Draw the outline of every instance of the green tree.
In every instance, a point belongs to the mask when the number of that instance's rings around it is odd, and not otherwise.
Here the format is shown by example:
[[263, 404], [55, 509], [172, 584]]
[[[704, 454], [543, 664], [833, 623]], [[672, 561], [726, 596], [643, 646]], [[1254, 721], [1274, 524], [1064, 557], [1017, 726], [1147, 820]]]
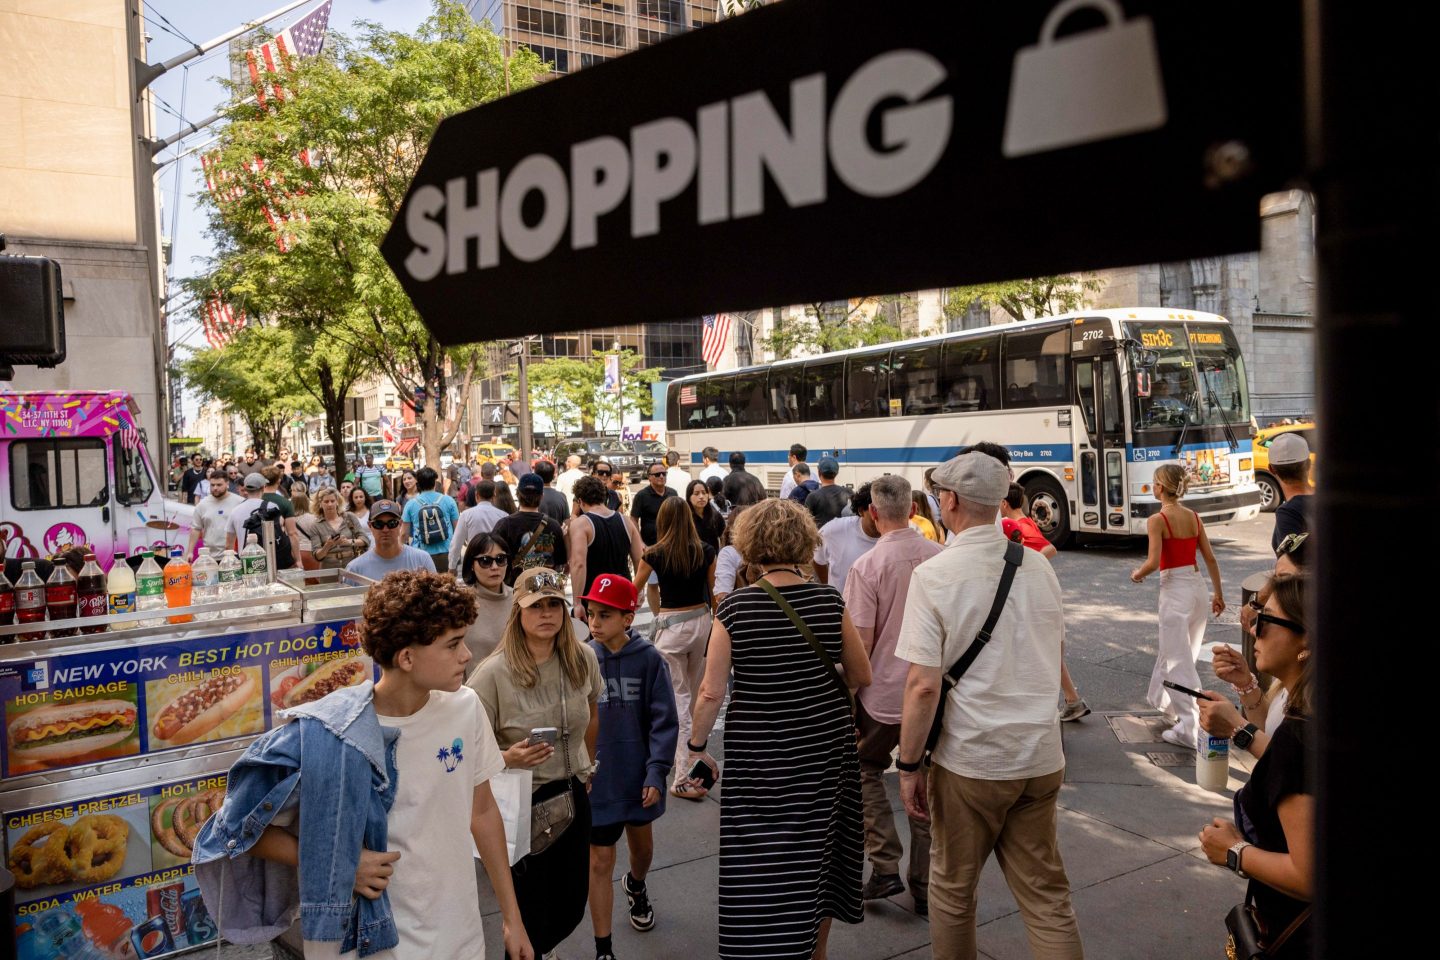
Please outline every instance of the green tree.
[[[315, 350], [330, 360], [330, 388], [325, 388], [328, 426], [331, 400], [349, 374], [367, 365], [383, 374], [408, 403], [413, 398], [427, 462], [434, 464], [460, 431], [472, 382], [483, 373], [484, 345], [445, 348], [429, 333], [379, 252], [379, 244], [394, 218], [441, 119], [533, 84], [547, 67], [524, 46], [507, 58], [497, 34], [474, 21], [454, 0], [436, 0], [434, 11], [413, 35], [384, 30], [379, 24], [360, 22], [355, 39], [332, 31], [321, 56], [294, 61], [260, 105], [249, 86], [235, 86], [213, 168], [226, 172], [227, 179], [212, 196], [215, 230], [228, 239], [204, 280], [282, 323], [305, 327], [316, 339]], [[475, 329], [483, 330], [486, 318], [476, 316]]]
[[823, 353], [885, 343], [900, 339], [899, 313], [913, 301], [912, 295], [905, 294], [858, 298], [847, 301], [824, 301], [805, 304], [803, 317], [777, 317], [769, 334], [759, 339], [763, 346], [772, 353], [775, 360], [789, 359], [801, 353]]
[[976, 302], [987, 308], [1001, 307], [1015, 322], [1071, 312], [1089, 306], [1092, 297], [1104, 285], [1094, 274], [1083, 274], [1051, 276], [950, 288], [944, 310], [947, 319], [960, 319]]
[[[531, 409], [551, 420], [554, 430], [559, 432], [561, 422], [579, 419], [583, 429], [604, 432], [618, 429], [622, 424], [621, 397], [604, 390], [606, 351], [594, 351], [591, 359], [569, 358], [552, 358], [531, 365], [527, 371]], [[658, 367], [642, 368], [637, 353], [624, 349], [621, 353], [621, 385], [624, 409], [648, 414], [652, 407], [651, 385], [659, 379], [661, 371]], [[506, 376], [514, 383], [515, 374]]]
[[272, 454], [278, 449], [284, 426], [299, 413], [316, 413], [319, 405], [305, 389], [291, 358], [293, 353], [292, 332], [280, 327], [253, 325], [241, 329], [231, 342], [219, 347], [196, 351], [177, 363], [181, 376], [204, 400], [217, 399], [244, 419], [256, 450]]

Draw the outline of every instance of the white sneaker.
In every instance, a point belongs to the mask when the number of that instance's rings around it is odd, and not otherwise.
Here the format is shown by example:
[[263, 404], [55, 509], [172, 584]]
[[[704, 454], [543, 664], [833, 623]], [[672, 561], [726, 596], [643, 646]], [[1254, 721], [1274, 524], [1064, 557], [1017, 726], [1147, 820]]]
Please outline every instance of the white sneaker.
[[1195, 738], [1184, 732], [1178, 724], [1177, 725], [1162, 732], [1161, 736], [1163, 741], [1191, 750], [1195, 749]]

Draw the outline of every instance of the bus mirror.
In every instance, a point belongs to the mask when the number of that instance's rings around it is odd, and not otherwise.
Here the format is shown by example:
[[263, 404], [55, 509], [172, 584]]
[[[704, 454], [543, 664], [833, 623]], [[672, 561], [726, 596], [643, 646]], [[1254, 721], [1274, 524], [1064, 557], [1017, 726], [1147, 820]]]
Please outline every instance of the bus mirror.
[[1136, 361], [1139, 366], [1146, 369], [1151, 369], [1158, 365], [1160, 361], [1160, 354], [1156, 351], [1147, 349], [1143, 349], [1136, 352]]

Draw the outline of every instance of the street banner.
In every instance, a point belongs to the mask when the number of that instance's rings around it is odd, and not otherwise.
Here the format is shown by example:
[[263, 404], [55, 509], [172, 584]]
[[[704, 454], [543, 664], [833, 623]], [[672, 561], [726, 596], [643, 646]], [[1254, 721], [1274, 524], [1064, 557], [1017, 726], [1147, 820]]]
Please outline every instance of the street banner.
[[607, 354], [604, 359], [605, 365], [603, 388], [603, 392], [610, 394], [620, 394], [622, 390], [621, 357], [617, 354]]
[[785, 0], [453, 116], [440, 125], [381, 250], [428, 327], [446, 344], [600, 326], [709, 315], [761, 307], [1230, 253], [1259, 248], [1259, 199], [1301, 174], [1301, 5], [1298, 1], [1024, 0], [1015, 3], [877, 4], [860, 0]]

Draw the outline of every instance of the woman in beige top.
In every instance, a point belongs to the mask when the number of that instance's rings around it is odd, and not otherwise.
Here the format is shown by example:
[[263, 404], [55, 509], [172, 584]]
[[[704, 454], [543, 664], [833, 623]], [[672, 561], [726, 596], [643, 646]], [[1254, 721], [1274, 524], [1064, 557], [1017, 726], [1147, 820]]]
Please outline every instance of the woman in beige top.
[[[344, 567], [368, 548], [368, 540], [353, 514], [344, 512], [339, 492], [335, 488], [323, 487], [314, 495], [312, 506], [313, 516], [305, 528], [305, 538], [308, 542], [310, 556], [316, 566], [323, 569]], [[302, 565], [304, 565], [306, 551], [302, 550]]]
[[477, 599], [478, 615], [468, 629], [464, 639], [472, 654], [475, 669], [500, 646], [502, 635], [509, 623], [513, 600], [513, 589], [504, 582], [509, 560], [505, 544], [489, 532], [482, 532], [471, 539], [466, 545], [458, 571], [462, 580], [473, 589]]
[[[539, 566], [523, 572], [514, 583], [514, 603], [497, 649], [472, 675], [467, 683], [480, 696], [508, 768], [529, 768], [533, 774], [532, 805], [569, 793], [574, 811], [573, 819], [543, 852], [529, 854], [512, 868], [521, 914], [537, 955], [550, 951], [574, 930], [583, 918], [588, 896], [590, 812], [586, 784], [594, 770], [593, 756], [598, 728], [598, 699], [603, 687], [595, 652], [577, 639], [558, 573]], [[553, 728], [553, 747], [543, 737], [545, 728]]]

